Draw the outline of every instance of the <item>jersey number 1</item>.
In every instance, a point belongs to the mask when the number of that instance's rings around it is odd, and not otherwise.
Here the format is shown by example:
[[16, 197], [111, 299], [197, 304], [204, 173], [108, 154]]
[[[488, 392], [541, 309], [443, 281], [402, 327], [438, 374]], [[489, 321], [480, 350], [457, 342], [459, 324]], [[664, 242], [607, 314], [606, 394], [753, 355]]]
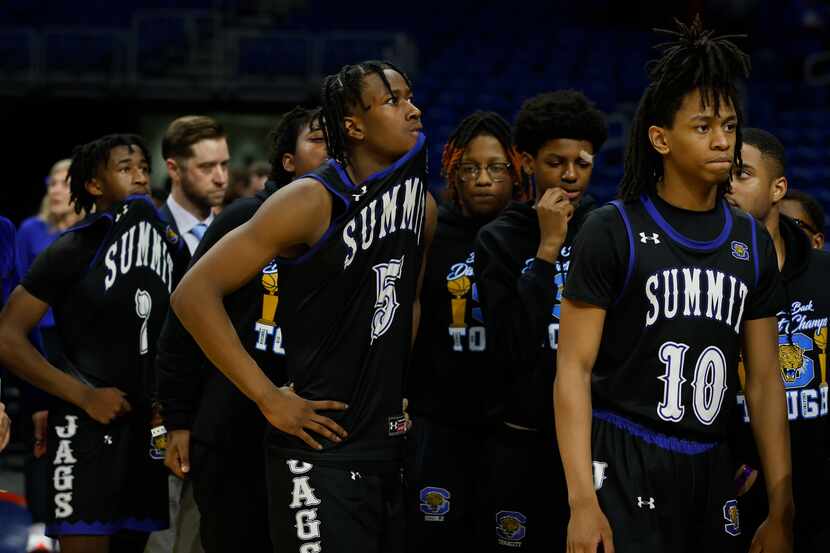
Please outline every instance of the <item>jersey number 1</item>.
[[373, 267], [376, 278], [376, 295], [375, 310], [372, 317], [371, 328], [371, 343], [388, 331], [392, 324], [399, 305], [396, 295], [396, 284], [402, 274], [404, 256], [399, 259], [392, 259], [387, 263], [380, 263]]
[[[717, 417], [721, 409], [726, 390], [726, 363], [724, 355], [720, 349], [714, 346], [708, 346], [700, 355], [697, 360], [692, 381], [693, 393], [693, 409], [696, 417], [704, 425], [711, 425]], [[672, 422], [680, 422], [686, 413], [682, 398], [682, 386], [688, 381], [684, 376], [685, 355], [689, 348], [686, 344], [668, 341], [661, 345], [658, 355], [666, 368], [665, 374], [657, 378], [664, 383], [663, 398], [657, 408], [658, 415], [661, 419]]]

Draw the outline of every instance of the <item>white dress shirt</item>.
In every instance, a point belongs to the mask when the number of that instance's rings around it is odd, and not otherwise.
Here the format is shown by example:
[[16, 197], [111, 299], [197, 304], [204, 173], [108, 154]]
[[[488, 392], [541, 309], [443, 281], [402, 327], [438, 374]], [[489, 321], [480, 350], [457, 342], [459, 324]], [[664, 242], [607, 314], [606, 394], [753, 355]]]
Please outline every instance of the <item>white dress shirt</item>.
[[189, 212], [176, 201], [171, 193], [167, 198], [166, 202], [171, 212], [176, 225], [180, 234], [184, 239], [191, 255], [193, 254], [200, 240], [191, 230], [199, 224], [202, 223], [209, 227], [214, 218], [212, 211], [209, 216], [203, 220], [200, 220], [195, 216]]

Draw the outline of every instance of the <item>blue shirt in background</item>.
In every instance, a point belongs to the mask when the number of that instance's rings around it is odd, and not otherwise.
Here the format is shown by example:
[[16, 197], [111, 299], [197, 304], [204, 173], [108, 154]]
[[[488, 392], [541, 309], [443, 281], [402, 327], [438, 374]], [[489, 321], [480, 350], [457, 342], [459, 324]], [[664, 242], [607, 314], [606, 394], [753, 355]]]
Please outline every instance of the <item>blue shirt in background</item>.
[[0, 278], [2, 285], [0, 307], [4, 306], [12, 291], [19, 281], [15, 260], [15, 250], [16, 246], [15, 235], [15, 227], [13, 223], [4, 217], [0, 216]]
[[[50, 231], [48, 223], [36, 216], [32, 216], [23, 221], [18, 231], [16, 240], [17, 258], [17, 272], [20, 278], [25, 276], [36, 257], [59, 237], [61, 232], [57, 230]], [[54, 327], [55, 323], [51, 307], [38, 324], [38, 328], [47, 328]]]

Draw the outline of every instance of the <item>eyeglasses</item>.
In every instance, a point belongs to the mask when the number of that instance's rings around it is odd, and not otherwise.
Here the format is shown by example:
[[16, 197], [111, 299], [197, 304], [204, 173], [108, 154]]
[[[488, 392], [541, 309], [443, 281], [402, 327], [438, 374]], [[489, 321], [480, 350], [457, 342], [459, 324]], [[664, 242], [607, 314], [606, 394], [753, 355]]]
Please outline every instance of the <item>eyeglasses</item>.
[[[491, 181], [495, 183], [500, 183], [510, 178], [510, 169], [512, 165], [509, 163], [492, 163], [485, 167]], [[471, 163], [464, 163], [459, 166], [458, 171], [458, 175], [461, 180], [468, 183], [477, 181], [481, 173], [482, 168], [479, 165]]]
[[808, 231], [813, 235], [821, 233], [816, 228], [800, 219], [792, 217], [792, 219], [795, 223], [799, 227]]

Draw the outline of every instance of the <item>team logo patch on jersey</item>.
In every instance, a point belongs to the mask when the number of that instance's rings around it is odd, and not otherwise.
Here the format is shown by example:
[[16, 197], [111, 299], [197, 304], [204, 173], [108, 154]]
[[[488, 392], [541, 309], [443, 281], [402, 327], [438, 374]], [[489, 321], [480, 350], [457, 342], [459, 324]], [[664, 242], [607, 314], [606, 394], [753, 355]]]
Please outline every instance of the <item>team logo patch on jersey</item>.
[[750, 251], [748, 246], [744, 243], [739, 241], [731, 241], [731, 253], [733, 257], [739, 260], [749, 260], [750, 255]]
[[443, 488], [437, 487], [426, 487], [421, 490], [419, 495], [420, 503], [420, 510], [424, 515], [425, 521], [443, 521], [445, 516], [450, 510], [450, 499], [451, 495], [449, 491]]
[[179, 240], [179, 236], [173, 229], [171, 225], [167, 225], [165, 229], [165, 235], [168, 240], [173, 244], [177, 244]]
[[804, 353], [813, 350], [814, 343], [810, 337], [800, 332], [789, 336], [780, 334], [778, 339], [779, 349], [779, 360], [783, 381], [786, 389], [804, 388], [814, 379], [815, 374], [814, 361]]
[[739, 513], [738, 508], [737, 501], [733, 499], [726, 501], [723, 507], [723, 517], [725, 521], [724, 526], [724, 531], [731, 536], [738, 536], [741, 534]]
[[526, 535], [526, 527], [527, 519], [522, 513], [514, 511], [499, 511], [496, 516], [496, 531], [499, 543], [511, 547], [520, 547], [522, 541]]

